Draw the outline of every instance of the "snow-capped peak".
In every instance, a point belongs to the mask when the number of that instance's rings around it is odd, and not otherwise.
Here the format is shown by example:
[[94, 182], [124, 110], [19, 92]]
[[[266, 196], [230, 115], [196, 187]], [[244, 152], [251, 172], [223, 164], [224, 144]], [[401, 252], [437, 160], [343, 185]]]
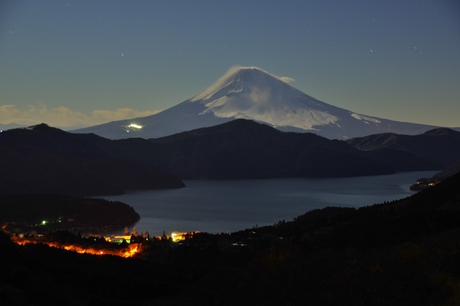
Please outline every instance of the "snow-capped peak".
[[360, 114], [322, 102], [304, 93], [288, 84], [293, 79], [286, 77], [279, 77], [269, 73], [257, 67], [248, 67], [234, 66], [211, 86], [194, 97], [157, 114], [145, 117], [128, 120], [116, 121], [93, 127], [78, 130], [78, 132], [91, 132], [109, 138], [121, 138], [136, 137], [155, 138], [194, 129], [216, 125], [236, 119], [248, 119], [267, 124], [284, 131], [313, 132], [328, 138], [344, 139], [372, 134], [387, 132], [393, 132], [403, 134], [418, 134], [434, 128], [430, 126], [393, 121]]
[[288, 83], [289, 83], [295, 80], [289, 77], [279, 77], [269, 73], [263, 69], [253, 66], [249, 67], [239, 66], [233, 66], [221, 77], [212, 85], [208, 88], [190, 100], [192, 101], [207, 100], [211, 99], [213, 95], [219, 93], [223, 89], [233, 84], [233, 91], [231, 90], [227, 93], [236, 92], [242, 92], [242, 85], [246, 83], [257, 83], [262, 81], [262, 78], [271, 78]]
[[220, 118], [241, 118], [254, 120], [267, 123], [275, 127], [289, 126], [310, 131], [316, 125], [322, 125], [334, 123], [339, 118], [327, 112], [326, 105], [289, 85], [284, 80], [289, 78], [275, 76], [257, 67], [233, 67], [215, 83], [207, 89], [189, 101], [199, 103], [206, 107], [200, 114], [211, 113]]

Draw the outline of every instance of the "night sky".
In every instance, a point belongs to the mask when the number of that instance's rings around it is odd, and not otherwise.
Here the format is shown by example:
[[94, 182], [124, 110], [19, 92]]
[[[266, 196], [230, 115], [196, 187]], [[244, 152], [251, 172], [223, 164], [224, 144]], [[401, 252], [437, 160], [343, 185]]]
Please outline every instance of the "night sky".
[[0, 4], [0, 123], [34, 124], [44, 122], [56, 127], [71, 128], [87, 126], [116, 120], [149, 115], [175, 105], [199, 93], [208, 87], [234, 65], [257, 66], [275, 75], [293, 78], [292, 86], [324, 102], [362, 114], [400, 121], [455, 127], [460, 127], [460, 2], [456, 0], [360, 1], [147, 1], [24, 1], [2, 0]]

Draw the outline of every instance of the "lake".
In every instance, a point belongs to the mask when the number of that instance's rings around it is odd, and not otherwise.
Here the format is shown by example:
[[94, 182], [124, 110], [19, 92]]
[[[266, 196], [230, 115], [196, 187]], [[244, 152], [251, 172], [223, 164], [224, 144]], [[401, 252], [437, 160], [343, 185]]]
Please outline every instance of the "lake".
[[129, 192], [119, 196], [108, 196], [104, 199], [123, 202], [132, 206], [141, 215], [141, 220], [135, 225], [138, 232], [148, 231], [151, 235], [159, 235], [164, 231], [168, 233], [175, 231], [198, 231], [211, 233], [230, 232], [251, 228], [256, 225], [263, 226], [272, 224], [280, 220], [288, 221], [308, 211], [329, 206], [358, 207], [399, 199], [409, 196], [414, 193], [408, 188], [419, 178], [432, 176], [437, 172], [430, 171], [426, 172], [409, 172], [390, 175], [343, 178], [313, 179], [272, 179], [260, 180], [184, 181], [187, 187], [180, 189]]

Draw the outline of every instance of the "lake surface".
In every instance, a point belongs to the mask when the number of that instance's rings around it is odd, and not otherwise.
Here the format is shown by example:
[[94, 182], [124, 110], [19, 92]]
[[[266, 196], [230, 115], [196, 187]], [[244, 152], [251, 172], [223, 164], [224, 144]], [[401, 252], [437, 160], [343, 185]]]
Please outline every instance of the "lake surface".
[[277, 179], [255, 180], [205, 181], [185, 181], [186, 187], [181, 189], [129, 192], [123, 195], [117, 196], [103, 197], [109, 200], [124, 202], [132, 206], [141, 216], [141, 220], [135, 225], [138, 232], [148, 231], [151, 235], [159, 235], [164, 231], [168, 233], [175, 231], [198, 231], [214, 233], [243, 230], [257, 225], [261, 226], [270, 225], [280, 220], [288, 221], [308, 211], [329, 206], [358, 207], [399, 199], [409, 196], [414, 193], [408, 188], [419, 178], [432, 176], [437, 172], [430, 171], [426, 172], [408, 172], [391, 175], [347, 178], [319, 179]]

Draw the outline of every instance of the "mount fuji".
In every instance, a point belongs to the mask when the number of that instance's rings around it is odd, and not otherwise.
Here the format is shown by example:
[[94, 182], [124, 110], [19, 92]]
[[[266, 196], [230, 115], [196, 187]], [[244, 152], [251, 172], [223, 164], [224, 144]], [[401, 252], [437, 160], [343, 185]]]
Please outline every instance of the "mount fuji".
[[330, 139], [345, 139], [379, 133], [390, 132], [401, 134], [414, 135], [422, 133], [434, 128], [435, 126], [394, 121], [360, 114], [322, 102], [306, 94], [286, 83], [283, 77], [277, 77], [257, 67], [233, 67], [214, 84], [196, 96], [172, 107], [154, 115], [127, 120], [116, 121], [72, 131], [78, 133], [94, 133], [103, 137], [114, 139], [128, 138], [132, 137], [155, 138], [166, 136], [185, 131], [212, 126], [237, 119], [247, 119], [266, 124], [283, 131], [304, 132], [311, 132]]

